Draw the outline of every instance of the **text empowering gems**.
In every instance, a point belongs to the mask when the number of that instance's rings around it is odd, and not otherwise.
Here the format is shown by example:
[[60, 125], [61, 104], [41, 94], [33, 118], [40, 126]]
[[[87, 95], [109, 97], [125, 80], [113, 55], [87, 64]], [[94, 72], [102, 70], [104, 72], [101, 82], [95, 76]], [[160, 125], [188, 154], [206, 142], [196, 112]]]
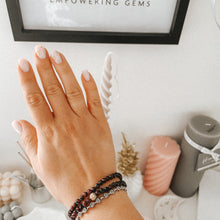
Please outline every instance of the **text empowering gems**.
[[70, 3], [74, 4], [89, 5], [100, 5], [113, 6], [117, 6], [121, 4], [126, 5], [124, 6], [129, 6], [150, 7], [151, 5], [151, 1], [147, 0], [123, 0], [125, 1], [117, 0], [50, 0], [50, 3], [57, 3], [66, 4]]

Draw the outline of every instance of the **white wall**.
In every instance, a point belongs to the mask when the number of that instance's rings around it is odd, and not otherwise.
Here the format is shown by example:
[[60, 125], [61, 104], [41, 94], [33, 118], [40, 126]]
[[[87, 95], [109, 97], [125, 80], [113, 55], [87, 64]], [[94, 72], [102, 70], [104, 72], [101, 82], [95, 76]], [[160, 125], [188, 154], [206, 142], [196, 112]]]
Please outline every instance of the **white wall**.
[[[113, 51], [118, 55], [119, 61], [120, 99], [114, 102], [111, 125], [117, 147], [120, 142], [120, 130], [125, 131], [132, 142], [137, 142], [138, 149], [142, 149], [142, 158], [146, 154], [149, 143], [149, 138], [154, 135], [170, 135], [176, 137], [181, 137], [184, 128], [189, 117], [197, 113], [204, 113], [214, 117], [220, 121], [220, 61], [220, 33], [213, 19], [209, 0], [191, 0], [191, 1], [179, 46], [155, 45], [117, 45], [61, 43], [42, 43], [50, 50], [57, 49], [63, 52], [67, 56], [75, 71], [78, 78], [82, 69], [88, 68], [94, 75], [99, 84], [104, 57], [109, 50]], [[33, 49], [37, 42], [32, 43], [14, 42], [8, 16], [6, 9], [5, 1], [0, 0], [0, 64], [1, 66], [0, 75], [0, 172], [18, 166], [22, 167], [23, 163], [17, 155], [18, 149], [16, 145], [16, 141], [18, 137], [11, 127], [11, 121], [15, 119], [30, 118], [23, 99], [16, 72], [17, 59], [21, 57], [28, 58], [33, 64]]]

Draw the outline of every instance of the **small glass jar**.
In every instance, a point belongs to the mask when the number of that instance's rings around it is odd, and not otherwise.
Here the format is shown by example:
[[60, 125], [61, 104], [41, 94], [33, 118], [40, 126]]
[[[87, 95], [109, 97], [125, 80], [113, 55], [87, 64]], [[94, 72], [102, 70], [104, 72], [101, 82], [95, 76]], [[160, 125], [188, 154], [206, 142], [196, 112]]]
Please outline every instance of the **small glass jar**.
[[40, 179], [37, 176], [34, 172], [32, 169], [28, 179], [28, 182], [31, 189], [31, 193], [33, 201], [41, 204], [46, 202], [50, 200], [51, 198], [51, 196], [47, 189]]

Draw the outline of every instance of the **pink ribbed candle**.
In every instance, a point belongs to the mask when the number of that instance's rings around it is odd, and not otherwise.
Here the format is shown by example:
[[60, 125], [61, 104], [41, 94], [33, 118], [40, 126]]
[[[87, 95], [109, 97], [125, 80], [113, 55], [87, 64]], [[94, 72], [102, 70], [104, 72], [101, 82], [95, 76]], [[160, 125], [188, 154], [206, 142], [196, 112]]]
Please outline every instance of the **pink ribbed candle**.
[[164, 136], [160, 136], [153, 138], [148, 157], [146, 167], [144, 179], [144, 186], [147, 191], [152, 194], [158, 196], [164, 195], [168, 190], [179, 158], [180, 154], [180, 148], [176, 141], [172, 140], [171, 138]]

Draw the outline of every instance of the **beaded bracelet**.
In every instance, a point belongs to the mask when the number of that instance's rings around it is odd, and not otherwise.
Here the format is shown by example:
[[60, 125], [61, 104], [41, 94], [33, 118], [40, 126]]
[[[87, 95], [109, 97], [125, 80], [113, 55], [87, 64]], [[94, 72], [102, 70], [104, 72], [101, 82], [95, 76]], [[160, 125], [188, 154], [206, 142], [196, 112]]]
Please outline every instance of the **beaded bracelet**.
[[127, 185], [125, 181], [120, 181], [122, 180], [115, 182], [112, 183], [108, 186], [104, 188], [102, 188], [96, 191], [98, 192], [94, 193], [97, 195], [95, 196], [98, 196], [102, 194], [111, 191], [109, 190], [116, 188], [114, 187], [122, 186], [127, 187]]
[[[89, 203], [87, 203], [89, 204], [81, 209], [82, 210], [74, 211], [74, 212], [70, 218], [73, 220], [76, 220], [79, 215], [77, 214], [87, 211], [88, 207], [94, 207], [95, 203], [96, 205], [95, 201], [99, 201], [100, 198], [104, 199], [103, 198], [103, 196], [106, 197], [106, 194], [107, 196], [111, 192], [115, 191], [116, 187], [118, 189], [126, 189], [127, 186], [125, 182], [123, 181], [118, 181], [117, 183], [116, 181], [114, 185], [113, 184], [111, 188], [111, 189], [110, 189], [104, 193], [102, 194], [104, 195], [101, 194], [99, 195], [103, 195], [101, 197], [95, 197], [97, 198]], [[113, 188], [112, 188], [113, 186], [115, 187]]]
[[[91, 200], [95, 200], [97, 196], [95, 193], [102, 185], [108, 181], [113, 180], [111, 179], [117, 178], [121, 180], [118, 182], [122, 181], [122, 176], [121, 174], [116, 172], [102, 179], [92, 188], [83, 193], [81, 197], [78, 199], [76, 201], [69, 211], [67, 215], [73, 219], [74, 219], [74, 216], [76, 216], [78, 212], [82, 210], [82, 209], [90, 204]], [[99, 194], [105, 191], [106, 190], [108, 190], [107, 186], [106, 188], [102, 189], [97, 193]], [[84, 199], [89, 196], [90, 199], [87, 198], [86, 201], [83, 202], [83, 204], [81, 204]]]
[[[113, 174], [106, 176], [108, 177], [103, 178], [100, 180], [99, 181], [95, 186], [95, 187], [92, 188], [83, 193], [81, 197], [78, 199], [76, 201], [69, 211], [68, 214], [69, 217], [71, 217], [71, 216], [75, 210], [77, 212], [81, 209], [82, 209], [81, 203], [87, 196], [91, 197], [89, 196], [93, 193], [102, 186], [102, 185], [108, 181], [109, 181], [115, 178], [120, 178], [118, 179], [122, 180], [122, 175], [120, 173], [116, 172], [115, 173], [111, 173]], [[86, 203], [89, 203], [89, 200], [88, 199], [87, 201], [84, 202]], [[95, 194], [91, 195], [94, 196], [94, 195]], [[85, 205], [87, 204], [83, 204]]]
[[79, 212], [83, 210], [83, 208], [87, 207], [90, 203], [96, 200], [98, 196], [103, 194], [106, 193], [107, 193], [111, 190], [117, 187], [124, 186], [122, 187], [127, 187], [127, 186], [126, 182], [119, 180], [121, 181], [114, 182], [112, 183], [108, 186], [104, 188], [99, 189], [94, 193], [90, 194], [90, 197], [83, 202], [83, 203], [78, 206], [78, 208], [73, 215], [73, 218], [77, 213], [78, 212]]
[[[69, 217], [71, 217], [71, 219], [75, 219], [75, 216], [76, 218], [78, 212], [81, 211], [82, 211], [83, 208], [88, 206], [93, 200], [94, 202], [97, 197], [98, 196], [106, 192], [108, 192], [112, 189], [118, 186], [126, 186], [126, 183], [123, 181], [117, 181], [119, 182], [115, 182], [109, 185], [108, 187], [102, 188], [99, 190], [95, 191], [95, 192], [90, 194], [89, 197], [87, 197], [85, 201], [84, 200], [81, 205], [81, 200], [79, 203], [77, 200], [76, 206], [77, 204], [76, 208], [70, 208], [72, 209], [69, 212]], [[75, 205], [73, 206], [75, 207]]]
[[111, 195], [112, 195], [117, 191], [123, 190], [127, 192], [127, 187], [125, 186], [119, 186], [114, 189], [111, 189], [110, 192], [106, 193], [104, 193], [104, 195], [99, 198], [98, 198], [93, 202], [91, 202], [89, 206], [84, 208], [83, 209], [82, 211], [78, 212], [78, 214], [76, 218], [75, 219], [75, 220], [79, 220], [81, 216], [87, 212], [88, 212], [89, 209], [94, 207], [95, 205], [99, 204], [102, 200], [107, 198]]
[[[103, 194], [105, 196], [110, 192], [112, 191], [110, 190], [115, 190], [115, 188], [121, 187], [126, 188], [127, 186], [127, 184], [123, 181], [117, 181], [119, 182], [115, 182], [111, 184], [107, 187], [100, 189], [101, 192], [100, 192], [96, 194], [101, 195]], [[79, 213], [83, 211], [84, 210], [85, 212], [85, 208], [92, 207], [94, 207], [94, 204], [92, 204], [96, 201], [100, 201], [98, 200], [104, 196], [98, 197], [96, 196], [94, 200], [90, 200], [90, 202], [85, 205], [87, 206], [83, 206], [82, 204], [82, 208], [77, 210], [78, 211], [74, 211], [70, 218], [73, 220], [75, 220]]]

